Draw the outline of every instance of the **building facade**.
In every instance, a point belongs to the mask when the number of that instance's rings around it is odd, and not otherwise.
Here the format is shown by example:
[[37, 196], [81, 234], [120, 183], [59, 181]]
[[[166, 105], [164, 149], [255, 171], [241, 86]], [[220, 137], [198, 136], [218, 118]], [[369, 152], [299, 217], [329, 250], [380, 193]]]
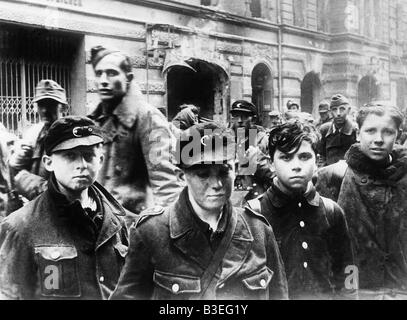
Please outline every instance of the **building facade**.
[[135, 76], [149, 102], [157, 107], [164, 108], [170, 120], [177, 112], [180, 104], [189, 103], [199, 105], [203, 117], [228, 122], [230, 104], [237, 99], [249, 99], [258, 107], [261, 124], [267, 125], [269, 110], [284, 110], [286, 102], [290, 99], [301, 103], [302, 110], [316, 115], [319, 101], [337, 92], [349, 97], [356, 108], [371, 100], [390, 100], [405, 110], [407, 106], [407, 0], [167, 0], [12, 0], [0, 2], [0, 121], [8, 128], [18, 133], [38, 118], [32, 104], [35, 85], [41, 78], [51, 78], [62, 84], [67, 91], [71, 114], [84, 114], [90, 112], [98, 101], [93, 72], [89, 59], [91, 46], [100, 45], [120, 49], [128, 53], [133, 61]]

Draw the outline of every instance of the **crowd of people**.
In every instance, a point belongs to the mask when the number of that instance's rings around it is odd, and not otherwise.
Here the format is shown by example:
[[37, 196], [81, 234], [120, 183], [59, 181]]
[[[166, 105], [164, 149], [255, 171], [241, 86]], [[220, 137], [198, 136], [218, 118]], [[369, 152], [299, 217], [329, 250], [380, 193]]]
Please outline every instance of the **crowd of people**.
[[352, 106], [344, 95], [336, 94], [320, 103], [318, 122], [295, 101], [287, 101], [285, 113], [274, 110], [269, 113], [268, 127], [261, 127], [257, 106], [246, 100], [235, 100], [230, 108], [230, 123], [224, 124], [200, 117], [200, 108], [187, 102], [179, 107], [179, 113], [169, 122], [161, 110], [146, 102], [134, 78], [131, 62], [127, 54], [98, 45], [91, 50], [91, 61], [95, 75], [100, 102], [89, 115], [59, 116], [68, 104], [65, 91], [55, 80], [43, 79], [37, 84], [34, 101], [40, 120], [17, 138], [0, 125], [0, 299], [336, 299], [407, 299], [407, 153], [402, 134], [404, 119], [400, 107], [381, 102], [373, 102], [362, 107], [351, 117]]

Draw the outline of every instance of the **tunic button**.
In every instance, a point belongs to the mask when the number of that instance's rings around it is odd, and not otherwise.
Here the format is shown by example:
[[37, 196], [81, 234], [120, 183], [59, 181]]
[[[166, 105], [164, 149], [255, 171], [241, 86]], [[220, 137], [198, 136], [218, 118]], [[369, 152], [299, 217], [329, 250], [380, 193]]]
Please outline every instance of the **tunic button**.
[[303, 229], [305, 226], [305, 222], [304, 221], [300, 221], [300, 225]]
[[175, 283], [175, 284], [172, 285], [172, 290], [175, 294], [176, 293], [179, 291], [179, 285]]
[[51, 258], [55, 260], [59, 258], [61, 255], [59, 251], [53, 251], [51, 254]]
[[308, 245], [307, 242], [304, 242], [303, 241], [302, 246], [304, 249], [308, 249]]
[[104, 276], [100, 276], [99, 280], [102, 284], [103, 283], [105, 279], [104, 280]]
[[261, 279], [260, 281], [260, 285], [263, 287], [266, 287], [266, 280], [265, 279]]
[[298, 207], [301, 208], [302, 206], [302, 204], [300, 203], [298, 203]]
[[254, 195], [256, 196], [260, 193], [257, 192], [255, 192]]
[[303, 263], [304, 268], [307, 268], [308, 267], [308, 263], [306, 262]]

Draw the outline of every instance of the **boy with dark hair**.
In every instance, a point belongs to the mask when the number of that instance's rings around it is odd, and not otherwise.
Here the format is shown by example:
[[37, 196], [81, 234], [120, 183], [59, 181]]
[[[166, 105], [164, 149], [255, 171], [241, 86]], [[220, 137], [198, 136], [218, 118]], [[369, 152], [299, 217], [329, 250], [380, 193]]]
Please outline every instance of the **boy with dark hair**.
[[403, 116], [398, 108], [380, 103], [375, 103], [362, 108], [359, 112], [357, 118], [359, 143], [353, 145], [346, 155], [345, 160], [341, 167], [334, 165], [327, 167], [319, 173], [318, 185], [321, 190], [325, 190], [327, 185], [332, 185], [331, 195], [338, 196], [338, 203], [344, 209], [349, 225], [352, 243], [355, 250], [355, 262], [359, 272], [359, 298], [364, 299], [407, 299], [407, 203], [406, 199], [407, 179], [407, 149], [395, 145], [402, 124]]
[[353, 263], [352, 252], [347, 225], [342, 209], [335, 203], [329, 199], [323, 198], [317, 193], [311, 181], [317, 168], [316, 161], [316, 152], [318, 137], [313, 127], [297, 122], [291, 122], [273, 128], [270, 133], [269, 150], [276, 176], [271, 187], [260, 198], [249, 201], [249, 206], [263, 214], [273, 227], [286, 270], [290, 299], [327, 299], [334, 298], [343, 289], [345, 281], [345, 268]]

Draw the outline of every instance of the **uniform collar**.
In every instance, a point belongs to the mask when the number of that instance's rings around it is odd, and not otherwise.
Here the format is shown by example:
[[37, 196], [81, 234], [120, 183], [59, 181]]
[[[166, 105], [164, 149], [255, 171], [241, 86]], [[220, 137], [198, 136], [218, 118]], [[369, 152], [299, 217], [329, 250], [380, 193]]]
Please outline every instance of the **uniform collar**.
[[269, 199], [274, 207], [280, 208], [288, 206], [294, 203], [305, 202], [314, 207], [318, 207], [320, 203], [320, 196], [311, 182], [309, 184], [307, 190], [302, 197], [296, 198], [283, 192], [276, 184], [276, 178], [275, 178], [272, 185], [266, 193], [266, 195]]
[[[169, 208], [169, 222], [170, 236], [176, 247], [187, 256], [201, 266], [202, 269], [206, 269], [211, 262], [213, 257], [213, 253], [209, 245], [202, 245], [207, 242], [205, 236], [199, 228], [194, 220], [191, 210], [187, 204], [187, 187], [182, 192], [177, 202]], [[228, 254], [225, 254], [222, 271], [222, 278], [226, 278], [239, 269], [235, 267], [243, 263], [249, 249], [254, 238], [250, 231], [247, 223], [241, 215], [234, 210], [229, 201], [226, 205], [224, 210], [230, 215], [224, 230], [235, 225], [229, 251], [234, 257], [228, 257]]]
[[[137, 119], [139, 113], [139, 109], [146, 107], [147, 103], [144, 98], [138, 85], [133, 81], [131, 81], [129, 88], [126, 94], [121, 101], [115, 108], [112, 115], [117, 118], [122, 125], [129, 129], [133, 127]], [[102, 101], [97, 107], [94, 112], [89, 115], [89, 117], [96, 120], [101, 119], [105, 117], [110, 117], [103, 113], [103, 108], [104, 104]]]
[[[92, 193], [96, 196], [96, 200], [100, 209], [103, 213], [103, 221], [96, 240], [96, 249], [105, 243], [122, 229], [122, 224], [118, 216], [124, 216], [125, 212], [123, 207], [99, 184], [96, 181], [90, 188]], [[70, 202], [65, 195], [60, 192], [58, 188], [55, 176], [51, 173], [47, 191], [52, 200], [56, 208], [56, 216], [62, 219], [61, 222], [65, 219], [81, 224], [89, 220], [86, 220], [85, 212], [81, 205], [81, 203], [77, 200]]]
[[343, 134], [348, 136], [352, 135], [353, 131], [353, 127], [354, 128], [351, 121], [347, 118], [343, 127], [339, 129], [337, 129], [334, 123], [334, 119], [332, 122], [326, 135], [326, 137], [327, 137], [332, 134], [334, 134], [338, 131]]

